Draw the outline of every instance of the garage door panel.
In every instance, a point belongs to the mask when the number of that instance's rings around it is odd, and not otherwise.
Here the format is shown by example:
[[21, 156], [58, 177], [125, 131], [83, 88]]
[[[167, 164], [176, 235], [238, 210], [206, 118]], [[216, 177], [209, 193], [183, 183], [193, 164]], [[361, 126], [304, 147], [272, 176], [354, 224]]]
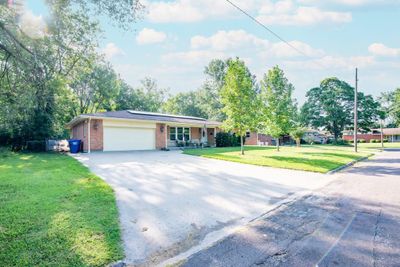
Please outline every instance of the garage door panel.
[[119, 127], [104, 127], [104, 151], [118, 151], [141, 150], [150, 150], [155, 149], [155, 129], [147, 128], [141, 128]]

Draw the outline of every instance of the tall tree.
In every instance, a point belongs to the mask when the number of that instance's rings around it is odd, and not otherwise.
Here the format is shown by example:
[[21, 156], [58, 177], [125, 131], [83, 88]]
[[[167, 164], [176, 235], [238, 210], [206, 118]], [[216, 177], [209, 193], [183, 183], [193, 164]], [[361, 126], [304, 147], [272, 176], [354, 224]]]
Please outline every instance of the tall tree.
[[[327, 78], [321, 82], [320, 87], [314, 88], [309, 90], [306, 95], [307, 99], [301, 109], [301, 118], [304, 125], [310, 126], [316, 128], [322, 128], [332, 133], [336, 141], [346, 128], [351, 129], [353, 126], [354, 108], [354, 88], [345, 82], [335, 78]], [[380, 106], [378, 102], [374, 100], [372, 96], [366, 95], [362, 92], [358, 92], [358, 119], [359, 131], [368, 132], [378, 120], [380, 113]]]
[[222, 111], [223, 106], [220, 95], [223, 86], [225, 82], [225, 78], [229, 63], [231, 59], [222, 60], [220, 59], [213, 59], [205, 68], [204, 72], [206, 75], [206, 79], [204, 83], [198, 92], [198, 95], [201, 108], [207, 115], [207, 118], [216, 120], [221, 121], [225, 120], [226, 116]]
[[241, 154], [244, 155], [244, 146], [243, 137], [246, 133], [246, 131], [254, 129], [256, 124], [256, 116], [254, 116], [257, 110], [257, 94], [254, 79], [244, 62], [237, 58], [229, 62], [224, 85], [221, 90], [221, 101], [224, 106], [222, 110], [226, 115], [227, 118], [224, 122], [223, 127], [227, 130], [234, 131], [241, 136]]
[[395, 119], [395, 121], [398, 127], [400, 127], [400, 88], [397, 88], [394, 93], [394, 99], [393, 103], [392, 108], [393, 115]]
[[320, 86], [309, 90], [306, 95], [306, 101], [301, 109], [301, 116], [303, 124], [316, 128], [323, 128], [334, 135], [335, 141], [340, 136], [345, 127], [352, 124], [352, 117], [354, 97], [354, 89], [347, 83], [336, 78], [327, 78], [321, 82]]
[[[373, 128], [380, 124], [378, 122], [381, 117], [381, 104], [370, 95], [365, 95], [361, 92], [359, 92], [358, 95], [358, 126], [361, 132], [368, 132]], [[353, 124], [350, 125], [353, 126]]]
[[115, 99], [119, 93], [120, 89], [120, 80], [110, 64], [95, 62], [93, 68], [87, 68], [86, 71], [82, 71], [70, 85], [77, 100], [76, 108], [73, 115], [76, 116], [80, 114], [91, 113], [101, 110], [113, 110], [115, 106]]
[[395, 89], [395, 90], [383, 93], [381, 95], [379, 98], [379, 102], [381, 103], [382, 109], [385, 114], [385, 119], [387, 119], [388, 127], [396, 127], [396, 126], [400, 127], [400, 88]]
[[129, 109], [144, 111], [155, 112], [161, 112], [164, 103], [169, 89], [159, 88], [156, 80], [146, 77], [141, 81], [141, 85], [135, 89], [126, 83], [122, 83], [121, 89], [116, 101], [116, 109], [122, 110]]
[[168, 113], [173, 114], [183, 115], [190, 116], [206, 118], [208, 115], [202, 108], [199, 94], [198, 90], [185, 93], [179, 93], [174, 96], [169, 98], [164, 105], [163, 110]]
[[261, 83], [261, 88], [260, 97], [262, 105], [261, 112], [261, 118], [259, 127], [260, 131], [270, 135], [276, 139], [277, 149], [279, 151], [280, 142], [279, 141], [280, 137], [285, 134], [289, 134], [293, 126], [296, 109], [295, 101], [292, 97], [294, 89], [293, 85], [288, 80], [285, 76], [283, 71], [277, 65], [266, 73]]
[[[76, 69], [90, 62], [92, 55], [96, 53], [97, 42], [100, 35], [98, 24], [99, 15], [106, 15], [120, 27], [127, 28], [129, 24], [135, 21], [143, 7], [137, 0], [97, 1], [91, 0], [87, 1], [79, 0], [66, 1], [62, 0], [50, 0], [45, 2], [49, 8], [50, 18], [42, 28], [24, 24], [23, 17], [23, 1], [17, 1], [0, 2], [0, 101], [1, 105], [0, 112], [0, 134], [7, 143], [13, 143], [19, 146], [26, 140], [41, 139], [56, 136], [64, 131], [62, 126], [69, 117], [64, 114], [71, 114], [69, 107], [73, 104], [73, 98], [68, 90], [70, 82], [75, 80], [79, 73]], [[68, 105], [65, 101], [70, 101]]]

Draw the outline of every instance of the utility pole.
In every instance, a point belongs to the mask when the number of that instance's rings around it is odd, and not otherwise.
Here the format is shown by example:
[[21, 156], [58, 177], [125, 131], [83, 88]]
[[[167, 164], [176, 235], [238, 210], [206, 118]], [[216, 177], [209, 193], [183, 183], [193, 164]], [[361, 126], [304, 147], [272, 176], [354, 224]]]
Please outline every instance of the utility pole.
[[357, 112], [358, 108], [357, 109], [358, 102], [357, 104], [358, 99], [358, 95], [357, 97], [358, 91], [358, 70], [356, 67], [355, 72], [355, 81], [354, 100], [354, 148], [355, 152], [358, 152], [357, 136], [358, 128], [357, 122], [358, 120], [358, 116]]
[[384, 149], [384, 145], [383, 138], [384, 138], [383, 131], [383, 119], [381, 119], [380, 124], [380, 128], [381, 146], [382, 150]]

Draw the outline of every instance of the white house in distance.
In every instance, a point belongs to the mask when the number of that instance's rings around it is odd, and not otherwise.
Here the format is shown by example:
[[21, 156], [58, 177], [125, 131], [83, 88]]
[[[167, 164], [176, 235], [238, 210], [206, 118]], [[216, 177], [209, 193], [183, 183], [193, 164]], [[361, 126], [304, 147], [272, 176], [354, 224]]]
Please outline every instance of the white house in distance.
[[311, 140], [316, 143], [326, 144], [331, 136], [329, 133], [318, 131], [319, 130], [308, 129], [304, 134], [302, 139], [306, 141]]

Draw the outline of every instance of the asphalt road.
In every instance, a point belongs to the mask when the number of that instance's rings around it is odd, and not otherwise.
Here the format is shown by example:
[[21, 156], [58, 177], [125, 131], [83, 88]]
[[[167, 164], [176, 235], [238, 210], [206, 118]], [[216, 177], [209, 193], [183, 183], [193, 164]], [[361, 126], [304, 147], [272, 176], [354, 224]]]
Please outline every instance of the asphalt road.
[[208, 248], [197, 253], [188, 258], [181, 266], [222, 266], [359, 266], [400, 266], [400, 150], [390, 150], [382, 153], [367, 161], [359, 163], [354, 167], [339, 174], [337, 179], [317, 192], [281, 206], [260, 219], [251, 223], [237, 232], [227, 237]]

